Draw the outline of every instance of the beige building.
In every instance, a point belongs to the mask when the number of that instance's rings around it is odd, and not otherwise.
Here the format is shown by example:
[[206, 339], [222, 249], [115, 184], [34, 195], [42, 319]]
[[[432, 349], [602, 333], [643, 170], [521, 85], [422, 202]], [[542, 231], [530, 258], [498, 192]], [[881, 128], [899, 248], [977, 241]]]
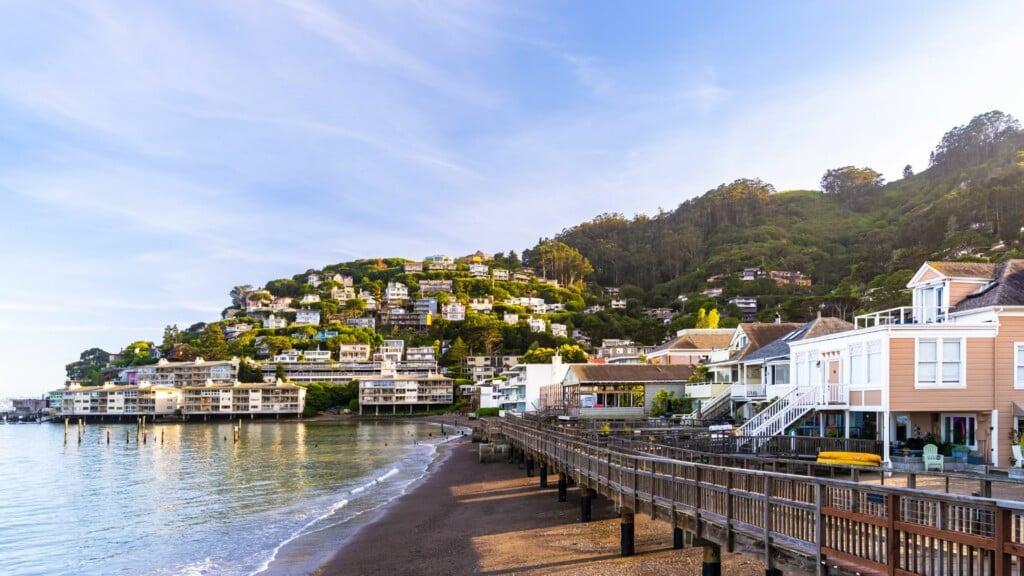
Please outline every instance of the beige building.
[[306, 389], [293, 384], [254, 384], [237, 382], [232, 384], [210, 384], [203, 386], [188, 386], [183, 388], [183, 413], [186, 417], [207, 416], [263, 416], [267, 415], [282, 416], [300, 416], [304, 408]]
[[1012, 260], [1000, 263], [925, 262], [907, 285], [913, 294], [912, 305], [857, 316], [853, 330], [790, 343], [792, 391], [776, 401], [786, 416], [783, 422], [748, 422], [751, 434], [774, 434], [807, 420], [809, 413], [838, 435], [874, 438], [883, 441], [885, 461], [909, 439], [919, 437], [937, 443], [947, 442], [978, 452], [985, 463], [1000, 466], [1010, 465], [1010, 438], [1024, 427], [1024, 260]]
[[423, 376], [388, 374], [376, 375], [359, 381], [359, 396], [360, 414], [370, 414], [374, 415], [385, 414], [412, 413], [451, 405], [453, 401], [453, 379], [436, 374]]

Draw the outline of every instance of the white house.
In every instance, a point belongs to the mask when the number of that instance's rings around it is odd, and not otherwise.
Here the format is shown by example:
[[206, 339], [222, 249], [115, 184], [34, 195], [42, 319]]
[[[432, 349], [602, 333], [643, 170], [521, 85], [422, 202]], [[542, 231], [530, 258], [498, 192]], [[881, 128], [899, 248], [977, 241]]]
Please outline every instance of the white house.
[[296, 312], [296, 319], [295, 324], [300, 326], [305, 325], [319, 325], [320, 321], [320, 310], [310, 309], [301, 309]]
[[389, 282], [385, 292], [385, 299], [389, 301], [403, 301], [408, 299], [408, 287], [404, 284], [393, 282]]
[[278, 329], [287, 327], [288, 321], [283, 317], [277, 317], [272, 312], [269, 316], [264, 319], [262, 324], [264, 329]]

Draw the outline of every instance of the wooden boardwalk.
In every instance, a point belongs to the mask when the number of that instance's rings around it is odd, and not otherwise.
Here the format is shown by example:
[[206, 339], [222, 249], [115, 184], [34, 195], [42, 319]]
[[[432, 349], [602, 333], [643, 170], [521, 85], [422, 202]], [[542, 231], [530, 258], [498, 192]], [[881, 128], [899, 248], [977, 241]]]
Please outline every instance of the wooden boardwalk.
[[[832, 574], [836, 569], [852, 574], [963, 576], [1024, 576], [1024, 502], [929, 491], [885, 484], [885, 474], [878, 475], [878, 483], [812, 476], [754, 468], [745, 459], [742, 467], [720, 455], [716, 462], [677, 448], [654, 454], [654, 444], [625, 441], [605, 441], [531, 420], [503, 419], [497, 425], [516, 455], [545, 471], [558, 472], [560, 498], [564, 496], [564, 485], [570, 478], [581, 488], [582, 520], [587, 521], [589, 498], [594, 492], [612, 500], [623, 515], [623, 554], [632, 554], [632, 515], [644, 514], [672, 525], [678, 547], [684, 539], [705, 547], [705, 559], [725, 550], [760, 555], [768, 574], [781, 574], [781, 562], [801, 562], [818, 575]], [[981, 493], [992, 494], [991, 481], [975, 480]]]

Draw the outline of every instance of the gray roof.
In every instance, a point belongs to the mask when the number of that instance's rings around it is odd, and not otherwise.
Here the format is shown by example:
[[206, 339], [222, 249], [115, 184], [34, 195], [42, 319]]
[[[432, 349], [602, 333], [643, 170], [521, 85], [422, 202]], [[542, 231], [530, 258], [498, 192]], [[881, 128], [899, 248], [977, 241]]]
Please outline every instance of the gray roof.
[[1024, 305], [1024, 260], [1009, 260], [996, 264], [990, 278], [990, 282], [973, 293], [966, 296], [960, 303], [953, 307], [952, 312], [957, 312], [993, 306]]
[[849, 330], [855, 328], [852, 324], [841, 319], [829, 317], [820, 317], [797, 328], [780, 338], [762, 347], [743, 358], [742, 362], [762, 361], [786, 357], [790, 354], [790, 342], [832, 334]]

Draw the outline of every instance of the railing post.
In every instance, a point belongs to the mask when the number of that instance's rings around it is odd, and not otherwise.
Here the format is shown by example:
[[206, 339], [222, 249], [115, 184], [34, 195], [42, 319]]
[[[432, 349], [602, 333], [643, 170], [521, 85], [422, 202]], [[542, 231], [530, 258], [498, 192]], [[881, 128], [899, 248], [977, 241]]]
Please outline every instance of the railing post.
[[1000, 507], [995, 510], [994, 543], [995, 576], [1009, 576], [1011, 573], [1011, 557], [1005, 550], [1006, 544], [1009, 543], [1012, 536], [1012, 511]]
[[547, 488], [547, 480], [548, 468], [546, 460], [542, 460], [540, 466], [540, 481], [539, 483], [541, 488]]
[[567, 477], [565, 471], [559, 471], [558, 476], [558, 491], [557, 502], [567, 502]]
[[886, 500], [887, 515], [886, 538], [886, 559], [887, 569], [889, 576], [895, 576], [897, 567], [900, 548], [897, 536], [896, 524], [899, 504], [899, 496], [895, 494], [888, 494]]

